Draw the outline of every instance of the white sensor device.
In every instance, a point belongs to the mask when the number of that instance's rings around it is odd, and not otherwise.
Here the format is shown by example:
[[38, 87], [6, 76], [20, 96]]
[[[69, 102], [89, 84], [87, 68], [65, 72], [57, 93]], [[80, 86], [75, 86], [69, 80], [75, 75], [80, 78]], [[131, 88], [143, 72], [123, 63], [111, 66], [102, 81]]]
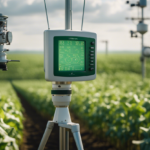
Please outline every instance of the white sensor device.
[[97, 37], [96, 33], [83, 31], [61, 30], [47, 30], [45, 31], [44, 32], [44, 61], [45, 75], [45, 79], [48, 81], [81, 81], [94, 80], [96, 77], [96, 68], [97, 46]]

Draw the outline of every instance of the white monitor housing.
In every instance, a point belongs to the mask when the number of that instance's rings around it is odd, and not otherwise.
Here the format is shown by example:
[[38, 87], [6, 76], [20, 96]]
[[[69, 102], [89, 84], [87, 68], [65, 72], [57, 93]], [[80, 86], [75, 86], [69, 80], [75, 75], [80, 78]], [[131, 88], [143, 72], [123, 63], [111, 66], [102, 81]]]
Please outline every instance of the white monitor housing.
[[97, 37], [96, 33], [89, 32], [83, 31], [61, 30], [47, 30], [45, 31], [44, 32], [44, 59], [45, 79], [48, 81], [81, 81], [94, 80], [96, 77], [96, 69], [97, 47]]

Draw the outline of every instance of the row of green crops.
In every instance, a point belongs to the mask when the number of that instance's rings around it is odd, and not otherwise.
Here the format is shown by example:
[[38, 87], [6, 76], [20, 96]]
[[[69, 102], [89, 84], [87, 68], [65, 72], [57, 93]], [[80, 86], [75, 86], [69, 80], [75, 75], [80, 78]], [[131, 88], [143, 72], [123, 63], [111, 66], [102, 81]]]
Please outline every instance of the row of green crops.
[[[139, 75], [132, 73], [122, 73], [114, 73], [113, 76], [103, 73], [99, 76], [94, 81], [82, 82], [73, 83], [72, 88], [73, 92], [72, 97], [72, 101], [70, 105], [70, 108], [90, 129], [93, 132], [100, 138], [106, 138], [118, 148], [127, 149], [127, 147], [132, 150], [138, 148], [132, 145], [132, 140], [139, 140], [143, 138], [142, 134], [142, 130], [138, 130], [141, 126], [149, 129], [150, 123], [150, 80], [146, 79], [143, 83]], [[41, 113], [45, 115], [54, 115], [54, 107], [51, 100], [51, 83], [47, 83], [46, 81], [32, 81], [14, 81], [13, 84], [16, 90], [26, 98], [31, 105], [37, 109]]]
[[[44, 73], [44, 59], [42, 54], [12, 54], [8, 56], [8, 58], [16, 60], [18, 60], [19, 58], [20, 62], [18, 63], [9, 63], [8, 66], [8, 71], [0, 73], [0, 79], [4, 80], [5, 79], [9, 80], [20, 79], [43, 79], [43, 81], [45, 76]], [[97, 65], [97, 69], [98, 73], [100, 73], [104, 72], [108, 74], [111, 74], [115, 72], [122, 71], [134, 73], [141, 74], [141, 68], [140, 55], [138, 54], [109, 54], [107, 58], [104, 54], [98, 54]], [[146, 65], [146, 73], [147, 77], [150, 77], [150, 65]], [[148, 64], [150, 63], [150, 59], [146, 59], [146, 64]]]
[[23, 127], [23, 123], [22, 107], [18, 98], [10, 83], [8, 82], [2, 82], [1, 80], [0, 85], [0, 150], [19, 150], [19, 145], [20, 145], [22, 141]]

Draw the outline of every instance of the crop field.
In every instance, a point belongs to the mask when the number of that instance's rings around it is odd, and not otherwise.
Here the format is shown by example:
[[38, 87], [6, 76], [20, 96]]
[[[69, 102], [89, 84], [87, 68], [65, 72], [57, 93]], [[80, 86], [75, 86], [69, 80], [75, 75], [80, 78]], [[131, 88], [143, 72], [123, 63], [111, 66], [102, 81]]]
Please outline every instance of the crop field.
[[[70, 106], [71, 111], [92, 133], [96, 137], [100, 140], [103, 139], [108, 142], [116, 149], [136, 150], [141, 148], [143, 150], [149, 150], [150, 144], [150, 129], [149, 131], [150, 123], [150, 60], [147, 58], [146, 73], [147, 78], [143, 81], [141, 75], [141, 65], [139, 59], [140, 55], [136, 54], [110, 54], [107, 58], [104, 54], [99, 54], [97, 64], [97, 77], [95, 81], [79, 82], [72, 82], [72, 100]], [[52, 103], [51, 96], [51, 83], [44, 80], [43, 55], [38, 54], [26, 55], [21, 54], [7, 56], [13, 59], [20, 59], [21, 63], [14, 63], [8, 64], [8, 72], [1, 72], [0, 77], [0, 90], [2, 87], [3, 91], [10, 91], [4, 94], [8, 96], [11, 95], [11, 90], [3, 89], [3, 87], [7, 87], [2, 80], [8, 80], [6, 82], [12, 90], [14, 92], [12, 88], [20, 95], [42, 116], [53, 117], [55, 109]], [[20, 104], [17, 97], [18, 104], [15, 102], [17, 108], [15, 113], [20, 114], [20, 127], [16, 128], [7, 122], [1, 114], [0, 118], [4, 120], [4, 123], [14, 127], [19, 134], [20, 139], [16, 139], [18, 145], [20, 145], [22, 134], [22, 124], [23, 118], [21, 114], [23, 109]], [[5, 102], [0, 104], [3, 111], [10, 112], [4, 109], [4, 103], [9, 104], [10, 102], [3, 100]], [[8, 99], [14, 103], [13, 99]], [[133, 145], [135, 144], [139, 144], [141, 146]]]
[[[44, 65], [43, 63], [44, 59], [43, 55], [39, 54], [12, 54], [8, 55], [9, 60], [10, 59], [19, 60], [22, 62], [18, 63], [9, 63], [8, 66], [9, 71], [4, 72], [0, 74], [0, 79], [2, 80], [27, 79], [45, 79], [44, 70]], [[97, 70], [98, 74], [101, 74], [103, 72], [108, 74], [112, 74], [116, 72], [124, 72], [135, 73], [141, 75], [141, 68], [140, 55], [138, 54], [111, 54], [106, 57], [104, 54], [98, 54], [97, 61]], [[150, 67], [149, 62], [150, 64], [150, 59], [147, 59], [146, 62], [146, 75], [149, 79], [150, 77]]]
[[20, 145], [22, 141], [23, 123], [23, 117], [22, 113], [23, 109], [19, 100], [17, 96], [10, 83], [6, 81], [4, 82], [0, 82], [0, 150], [19, 150], [19, 145]]

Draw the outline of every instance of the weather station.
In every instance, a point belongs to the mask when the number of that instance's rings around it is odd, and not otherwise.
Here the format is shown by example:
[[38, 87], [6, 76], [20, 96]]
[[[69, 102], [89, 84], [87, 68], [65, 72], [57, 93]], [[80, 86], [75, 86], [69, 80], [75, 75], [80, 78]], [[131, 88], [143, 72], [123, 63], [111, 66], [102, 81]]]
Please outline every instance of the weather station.
[[65, 0], [65, 30], [50, 30], [47, 10], [46, 1], [44, 0], [46, 15], [48, 27], [48, 30], [44, 31], [44, 63], [45, 79], [52, 82], [52, 89], [51, 91], [53, 104], [56, 107], [54, 117], [52, 121], [48, 121], [43, 137], [39, 146], [38, 150], [43, 150], [52, 131], [54, 124], [58, 124], [59, 128], [59, 150], [69, 150], [69, 130], [71, 130], [78, 150], [84, 150], [83, 146], [80, 133], [80, 128], [79, 124], [71, 122], [71, 119], [68, 107], [71, 101], [71, 83], [74, 81], [83, 81], [94, 80], [96, 77], [96, 71], [97, 49], [97, 37], [96, 33], [84, 31], [82, 31], [83, 25], [85, 5], [85, 0], [84, 1], [81, 27], [81, 31], [72, 31], [72, 0]]
[[[133, 3], [129, 6], [134, 7], [140, 7], [141, 9], [141, 17], [133, 18], [135, 17], [129, 18], [125, 18], [127, 19], [131, 19], [132, 21], [137, 20], [140, 22], [137, 25], [137, 31], [130, 31], [131, 35], [131, 37], [136, 37], [136, 38], [138, 37], [137, 33], [140, 33], [141, 35], [141, 58], [140, 58], [142, 65], [142, 77], [144, 80], [145, 76], [145, 57], [147, 57], [146, 53], [145, 55], [144, 52], [145, 54], [144, 39], [144, 35], [147, 31], [148, 33], [148, 25], [144, 23], [144, 20], [150, 20], [150, 18], [144, 18], [144, 7], [148, 6], [147, 5], [147, 0], [142, 0], [138, 1], [138, 2], [134, 4]], [[125, 3], [129, 4], [130, 2], [128, 1]]]
[[8, 50], [10, 49], [5, 49], [4, 46], [4, 44], [10, 45], [12, 41], [12, 32], [8, 31], [7, 28], [7, 22], [8, 16], [4, 15], [0, 13], [0, 69], [3, 71], [7, 71], [7, 63], [10, 62], [19, 62], [19, 60], [8, 60], [7, 57], [6, 52], [10, 51]]

